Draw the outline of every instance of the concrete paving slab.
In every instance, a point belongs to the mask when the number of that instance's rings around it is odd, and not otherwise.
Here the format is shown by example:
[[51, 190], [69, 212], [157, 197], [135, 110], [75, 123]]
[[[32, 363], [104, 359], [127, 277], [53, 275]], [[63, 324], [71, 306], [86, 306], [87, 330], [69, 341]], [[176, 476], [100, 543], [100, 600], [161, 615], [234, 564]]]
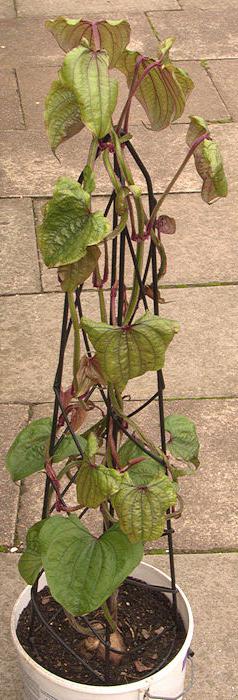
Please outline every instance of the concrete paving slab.
[[[22, 17], [34, 16], [38, 17], [63, 15], [77, 17], [85, 12], [88, 17], [88, 2], [84, 0], [80, 3], [80, 10], [77, 0], [43, 0], [43, 2], [36, 2], [33, 9], [30, 0], [16, 0], [17, 4], [17, 16]], [[92, 0], [90, 3], [90, 12], [98, 13], [102, 13], [103, 16], [108, 17], [115, 13], [115, 5], [112, 0]], [[134, 0], [128, 0], [126, 4], [126, 10], [137, 13], [139, 8], [141, 13], [147, 10], [156, 10], [158, 6], [157, 0], [142, 0], [138, 9], [138, 3]], [[160, 10], [179, 10], [181, 9], [177, 0], [160, 0]], [[125, 6], [123, 0], [119, 0], [116, 7], [124, 16]]]
[[[176, 555], [175, 560], [177, 581], [188, 597], [192, 607], [195, 623], [195, 630], [192, 647], [195, 652], [194, 664], [195, 672], [194, 688], [188, 694], [189, 700], [200, 700], [201, 696], [209, 700], [227, 700], [228, 697], [235, 700], [237, 687], [237, 679], [236, 651], [238, 622], [237, 617], [238, 602], [236, 585], [238, 560], [236, 554], [201, 554], [197, 555]], [[9, 629], [11, 609], [14, 603], [24, 586], [17, 569], [18, 556], [7, 554], [1, 554], [1, 562], [0, 575], [2, 634], [2, 659], [1, 663], [3, 683], [4, 700], [22, 700], [22, 687], [18, 661], [12, 643]], [[169, 574], [168, 558], [164, 556], [146, 556], [144, 560]], [[189, 668], [187, 679], [189, 682]]]
[[14, 70], [10, 70], [0, 70], [0, 110], [1, 130], [18, 129], [24, 129], [24, 121], [20, 103], [15, 71]]
[[[164, 372], [165, 383], [166, 387], [165, 396], [169, 398], [237, 396], [238, 392], [237, 379], [237, 352], [236, 327], [238, 286], [221, 287], [174, 289], [163, 290], [163, 296], [168, 304], [160, 307], [161, 315], [166, 318], [174, 319], [180, 323], [180, 329], [167, 351]], [[127, 386], [127, 392], [133, 398], [147, 398], [156, 391], [156, 383], [154, 374], [149, 372], [138, 380], [130, 380]]]
[[[173, 540], [176, 550], [187, 551], [236, 549], [238, 538], [238, 522], [236, 505], [238, 494], [236, 475], [237, 471], [237, 417], [238, 399], [224, 400], [215, 400], [165, 401], [165, 415], [178, 414], [185, 415], [195, 422], [200, 444], [200, 469], [192, 476], [184, 477], [179, 480], [179, 492], [184, 502], [184, 508], [181, 518], [172, 522], [175, 532]], [[156, 443], [160, 445], [159, 418], [158, 404], [154, 402], [133, 417], [145, 434]], [[138, 408], [141, 402], [129, 402], [124, 404], [128, 413]], [[161, 547], [167, 547], [166, 538], [162, 538], [159, 543], [148, 543], [146, 548]]]
[[13, 546], [14, 542], [16, 521], [19, 499], [20, 488], [19, 484], [13, 483], [5, 467], [5, 458], [7, 451], [19, 430], [23, 428], [27, 423], [28, 419], [28, 406], [19, 405], [1, 404], [0, 408], [1, 422], [0, 420], [1, 432], [1, 448], [0, 471], [1, 475], [0, 506], [1, 515], [0, 528], [0, 544]]
[[196, 2], [196, 8], [186, 11], [180, 13], [176, 12], [156, 12], [148, 14], [162, 39], [169, 36], [176, 36], [176, 42], [174, 46], [173, 53], [175, 59], [195, 59], [199, 60], [202, 58], [229, 58], [238, 56], [238, 40], [237, 36], [238, 20], [238, 13], [237, 6], [233, 9], [226, 9], [223, 14], [221, 23], [221, 13], [214, 11], [206, 11], [205, 16], [203, 10], [198, 10], [198, 5]]
[[16, 13], [13, 0], [1, 0], [0, 14], [0, 18], [5, 19], [9, 19], [14, 18], [16, 17]]
[[[63, 145], [58, 151], [60, 162], [52, 155], [47, 139], [46, 134], [39, 129], [35, 131], [28, 130], [23, 132], [6, 132], [0, 140], [0, 148], [4, 154], [2, 161], [2, 196], [8, 197], [15, 196], [25, 196], [38, 197], [51, 196], [56, 179], [65, 174], [70, 177], [77, 177], [85, 163], [90, 141], [89, 133], [85, 130]], [[187, 126], [178, 124], [160, 133], [155, 133], [153, 141], [144, 126], [136, 125], [134, 130], [132, 123], [131, 127], [134, 132], [133, 144], [151, 174], [155, 192], [163, 192], [187, 153], [186, 138]], [[212, 125], [211, 132], [214, 139], [219, 143], [223, 156], [227, 177], [233, 188], [238, 188], [238, 174], [236, 166], [237, 160], [236, 146], [238, 131], [238, 125], [229, 123], [225, 125]], [[179, 192], [192, 192], [201, 191], [201, 179], [196, 172], [193, 157], [176, 183], [172, 191]], [[97, 186], [96, 194], [107, 194], [111, 192], [110, 182], [99, 159], [95, 167]], [[143, 176], [130, 158], [130, 163], [135, 182], [145, 192], [145, 182]], [[162, 151], [166, 154], [166, 159], [161, 157]]]
[[[195, 626], [194, 638], [191, 647], [195, 651], [194, 664], [195, 677], [193, 689], [187, 694], [188, 700], [204, 700], [235, 700], [237, 693], [238, 674], [236, 661], [237, 633], [237, 610], [238, 596], [237, 589], [238, 559], [237, 554], [202, 554], [198, 555], [179, 555], [175, 557], [177, 581], [188, 597], [193, 611]], [[161, 557], [146, 557], [146, 562], [152, 564], [169, 574], [167, 557]], [[187, 673], [187, 684], [189, 681], [189, 667]]]
[[32, 292], [41, 292], [40, 274], [38, 260], [33, 215], [32, 206], [30, 201], [26, 199], [2, 199], [0, 202], [0, 215], [1, 247], [0, 259], [2, 271], [1, 270], [0, 293], [5, 294]]
[[238, 117], [238, 102], [237, 91], [235, 87], [238, 67], [238, 61], [234, 59], [235, 60], [214, 60], [209, 63], [209, 72], [216, 87], [234, 121], [237, 121]]
[[[208, 207], [201, 199], [200, 194], [189, 194], [172, 194], [167, 197], [163, 212], [176, 219], [177, 227], [175, 236], [163, 236], [163, 242], [166, 250], [168, 263], [167, 272], [162, 281], [162, 285], [189, 284], [199, 284], [215, 282], [237, 282], [237, 265], [238, 245], [236, 229], [237, 217], [236, 205], [230, 206], [230, 198], [217, 201], [213, 207]], [[41, 261], [41, 276], [44, 291], [59, 291], [59, 285], [56, 270], [48, 269]], [[127, 287], [131, 286], [133, 278], [133, 265], [129, 251], [126, 255], [125, 272], [125, 278]], [[48, 200], [34, 200], [34, 207], [37, 226], [41, 222], [43, 205]], [[95, 197], [93, 207], [104, 211], [108, 200], [104, 197]], [[85, 283], [85, 289], [89, 289], [91, 285], [91, 277]], [[103, 251], [99, 263], [101, 270], [103, 267]], [[147, 211], [147, 199], [143, 197], [144, 205]], [[151, 273], [147, 279], [151, 282]], [[111, 260], [111, 249], [108, 256]]]
[[192, 9], [192, 10], [196, 9], [207, 10], [210, 12], [220, 12], [224, 13], [228, 10], [237, 10], [237, 4], [236, 0], [216, 0], [216, 2], [211, 2], [211, 0], [179, 0], [179, 2], [181, 9], [188, 10]]

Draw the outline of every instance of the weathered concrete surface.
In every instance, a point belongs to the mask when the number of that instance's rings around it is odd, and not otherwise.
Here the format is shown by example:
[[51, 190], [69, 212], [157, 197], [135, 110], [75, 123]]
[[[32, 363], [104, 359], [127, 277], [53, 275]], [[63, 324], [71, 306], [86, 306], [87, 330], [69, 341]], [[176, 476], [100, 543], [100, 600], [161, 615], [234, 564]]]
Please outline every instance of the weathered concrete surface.
[[15, 18], [16, 14], [13, 0], [1, 0], [0, 13], [0, 18], [5, 19]]
[[[162, 316], [177, 320], [180, 325], [180, 331], [175, 337], [167, 352], [165, 375], [166, 397], [233, 396], [237, 394], [237, 325], [236, 320], [238, 286], [233, 286], [211, 288], [169, 289], [163, 294], [169, 306], [163, 305]], [[52, 387], [58, 352], [61, 319], [63, 306], [63, 294], [53, 294], [7, 298], [1, 303], [4, 313], [2, 331], [2, 367], [3, 371], [2, 392], [2, 401], [46, 402], [53, 399]], [[155, 391], [155, 378], [153, 373], [149, 372], [141, 378], [131, 380], [128, 385], [128, 391], [134, 399], [147, 397]], [[83, 314], [96, 320], [98, 316], [97, 292], [85, 292], [82, 298]], [[68, 351], [66, 361], [66, 374], [64, 385], [71, 379], [71, 350]], [[106, 302], [110, 297], [106, 292]]]
[[28, 292], [41, 292], [40, 272], [38, 261], [33, 214], [31, 201], [20, 199], [2, 199], [0, 202], [0, 224], [1, 246], [0, 258], [1, 266], [0, 293], [18, 294]]
[[216, 0], [216, 2], [212, 2], [211, 0], [179, 0], [180, 8], [186, 10], [192, 10], [197, 9], [206, 10], [210, 12], [219, 12], [224, 13], [228, 10], [237, 10], [237, 0]]
[[[193, 611], [195, 626], [195, 630], [192, 647], [195, 652], [194, 663], [195, 677], [193, 689], [188, 694], [189, 700], [200, 700], [204, 698], [208, 700], [234, 700], [237, 696], [237, 684], [238, 680], [236, 658], [238, 620], [237, 615], [238, 606], [237, 587], [238, 561], [237, 554], [201, 554], [199, 555], [177, 555], [175, 558], [177, 581], [188, 597]], [[9, 629], [11, 609], [14, 603], [24, 586], [17, 569], [18, 556], [0, 554], [1, 565], [0, 569], [1, 635], [1, 654], [2, 687], [4, 700], [22, 700], [21, 691], [22, 687], [18, 661], [13, 646]], [[144, 560], [169, 574], [168, 558], [164, 556], [146, 556]], [[187, 680], [189, 683], [189, 667]]]
[[[179, 491], [184, 501], [184, 508], [181, 518], [171, 522], [175, 530], [174, 541], [175, 548], [182, 551], [201, 550], [207, 550], [236, 548], [238, 540], [238, 521], [236, 503], [237, 443], [237, 417], [238, 399], [224, 401], [216, 400], [165, 401], [165, 415], [178, 414], [186, 415], [195, 422], [200, 444], [200, 469], [192, 476], [184, 477], [179, 480]], [[134, 418], [145, 434], [156, 443], [160, 445], [159, 414], [157, 402], [153, 402]], [[139, 406], [141, 402], [130, 402], [125, 404], [128, 409], [128, 414]], [[166, 537], [156, 546], [167, 547]], [[147, 547], [152, 548], [157, 543], [148, 543]]]
[[9, 129], [24, 129], [24, 124], [23, 115], [21, 109], [16, 79], [16, 73], [12, 70], [0, 70], [1, 97], [0, 108], [0, 114], [1, 128], [2, 130]]
[[[17, 15], [21, 17], [36, 16], [48, 17], [62, 15], [72, 17], [78, 17], [84, 15], [88, 16], [88, 7], [91, 13], [101, 13], [103, 17], [110, 18], [115, 14], [115, 3], [111, 0], [92, 0], [89, 6], [86, 0], [80, 1], [80, 8], [77, 0], [44, 0], [40, 3], [36, 3], [33, 9], [30, 0], [17, 0]], [[158, 4], [157, 0], [142, 0], [139, 9], [138, 4], [136, 0], [128, 0], [125, 7], [125, 0], [119, 0], [116, 5], [116, 10], [124, 17], [126, 12], [131, 12], [138, 13], [138, 8], [141, 13], [147, 10], [154, 10], [158, 9]], [[160, 10], [179, 10], [181, 9], [177, 0], [160, 0]]]
[[238, 37], [237, 33], [238, 25], [238, 12], [237, 8], [226, 9], [225, 3], [221, 22], [221, 13], [214, 11], [211, 12], [207, 11], [205, 15], [203, 11], [196, 8], [191, 11], [177, 12], [149, 12], [148, 15], [156, 28], [161, 38], [172, 36], [176, 36], [176, 42], [174, 46], [174, 58], [183, 60], [208, 58], [230, 58], [238, 56]]
[[209, 69], [208, 69], [214, 84], [225, 104], [234, 121], [237, 121], [238, 117], [238, 99], [236, 87], [236, 79], [238, 68], [238, 61], [234, 59], [235, 60], [214, 60], [209, 63]]
[[[4, 155], [2, 162], [2, 196], [6, 197], [19, 195], [35, 197], [51, 196], [55, 181], [59, 177], [66, 174], [70, 177], [77, 177], [85, 162], [89, 146], [89, 135], [86, 130], [74, 137], [72, 141], [67, 141], [58, 150], [59, 161], [53, 156], [44, 131], [38, 131], [7, 132], [0, 138], [0, 148]], [[149, 148], [150, 139], [147, 130], [142, 126], [137, 125], [132, 143], [147, 167], [151, 175], [155, 192], [163, 192], [183, 160], [187, 152], [186, 139], [187, 125], [178, 124], [160, 133], [156, 133], [153, 142], [153, 149]], [[238, 175], [236, 165], [237, 158], [234, 146], [238, 136], [238, 125], [230, 123], [225, 125], [212, 125], [211, 134], [218, 142], [221, 148], [227, 175], [234, 191], [238, 188]], [[179, 192], [188, 192], [201, 191], [201, 179], [194, 168], [194, 161], [192, 157], [185, 169], [175, 184], [172, 191]], [[111, 185], [108, 177], [101, 165], [101, 159], [98, 159], [96, 166], [97, 190], [98, 195], [111, 192]], [[138, 168], [130, 157], [131, 169], [136, 183], [145, 192], [145, 181]], [[166, 151], [166, 160], [162, 155]]]
[[[238, 619], [237, 615], [238, 603], [237, 577], [238, 573], [238, 554], [207, 554], [205, 555], [179, 555], [175, 557], [177, 581], [188, 597], [193, 611], [195, 626], [195, 630], [192, 648], [195, 652], [194, 663], [195, 676], [193, 689], [186, 696], [190, 700], [235, 700], [237, 693], [238, 676], [236, 658]], [[146, 563], [152, 564], [169, 574], [168, 561], [165, 557], [151, 557], [146, 557]], [[188, 668], [187, 682], [189, 682], [189, 666]]]
[[23, 428], [26, 424], [28, 419], [28, 407], [21, 405], [6, 405], [0, 404], [0, 411], [1, 452], [0, 469], [0, 481], [1, 485], [0, 492], [0, 510], [1, 514], [0, 525], [0, 545], [13, 545], [14, 543], [16, 520], [19, 500], [20, 488], [19, 484], [13, 483], [5, 467], [5, 457], [8, 449], [15, 438], [19, 430]]

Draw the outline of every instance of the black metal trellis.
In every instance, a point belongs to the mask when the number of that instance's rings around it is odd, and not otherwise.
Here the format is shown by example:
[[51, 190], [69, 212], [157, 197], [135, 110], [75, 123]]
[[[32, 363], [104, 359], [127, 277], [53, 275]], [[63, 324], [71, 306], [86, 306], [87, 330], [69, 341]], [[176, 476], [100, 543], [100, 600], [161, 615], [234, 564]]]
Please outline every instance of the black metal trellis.
[[[150, 270], [152, 274], [153, 306], [155, 315], [159, 315], [158, 280], [157, 259], [155, 243], [151, 240], [143, 276], [141, 276], [127, 225], [120, 235], [112, 240], [111, 271], [111, 289], [118, 278], [117, 324], [121, 326], [123, 322], [123, 315], [125, 260], [126, 250], [128, 250], [132, 260], [139, 287], [139, 300], [137, 306], [141, 300], [145, 309], [149, 309], [144, 287]], [[80, 443], [72, 428], [60, 396], [65, 353], [72, 323], [68, 313], [68, 301], [66, 293], [65, 297], [58, 364], [54, 384], [55, 399], [49, 451], [49, 456], [53, 457], [55, 451], [62, 441], [65, 434], [70, 433], [80, 456], [84, 455]], [[110, 685], [108, 671], [109, 652], [122, 653], [110, 645], [110, 628], [106, 622], [106, 635], [100, 634], [92, 626], [87, 616], [82, 616], [83, 623], [88, 629], [88, 634], [94, 634], [105, 647], [105, 675], [93, 669], [88, 661], [73, 650], [46, 620], [38, 605], [37, 598], [39, 576], [32, 589], [31, 595], [32, 603], [32, 618], [29, 634], [31, 640], [33, 620], [36, 614], [49, 634], [57, 640], [60, 645], [82, 664], [95, 679], [95, 683]], [[166, 466], [160, 456], [152, 452], [125, 426], [121, 418], [111, 406], [109, 397], [102, 388], [98, 387], [106, 408], [107, 418], [104, 436], [107, 438], [109, 420], [113, 420], [113, 435], [116, 443], [118, 431], [122, 431], [133, 443], [140, 446], [144, 453], [148, 455], [164, 466], [166, 472]], [[171, 587], [149, 585], [136, 579], [137, 584], [153, 590], [171, 594], [173, 615], [176, 624], [177, 619], [177, 596], [173, 548], [173, 529], [171, 525], [170, 511], [168, 512], [167, 526], [163, 534], [168, 540], [168, 545], [171, 580]], [[160, 369], [157, 373], [157, 389], [155, 393], [134, 410], [128, 413], [128, 417], [133, 416], [140, 412], [153, 401], [157, 399], [160, 421], [161, 448], [166, 453], [163, 394], [164, 382], [162, 371]], [[129, 140], [124, 143], [145, 179], [147, 190], [150, 215], [157, 200], [154, 196], [151, 178], [145, 166]], [[49, 498], [51, 487], [55, 485], [47, 475], [46, 481], [42, 513], [42, 519], [54, 511], [56, 504], [49, 508]], [[117, 227], [118, 219], [115, 203], [115, 191], [110, 196], [105, 212], [106, 216], [113, 205], [113, 228]], [[83, 314], [82, 302], [82, 286], [75, 291], [75, 304], [80, 320]], [[66, 507], [64, 497], [77, 478], [77, 469], [74, 474], [60, 494], [60, 502]], [[176, 633], [166, 655], [157, 667], [153, 669], [153, 673], [161, 669], [167, 662], [171, 655], [175, 641]], [[60, 438], [56, 439], [59, 411], [61, 411], [66, 427]], [[86, 332], [82, 331], [87, 356], [91, 356], [90, 346]], [[114, 154], [114, 169], [117, 176], [122, 180], [116, 159]], [[130, 653], [138, 654], [142, 647], [146, 647], [146, 640], [142, 645], [133, 649]], [[82, 518], [89, 509], [85, 507], [78, 517]], [[112, 301], [110, 307], [110, 322], [112, 322]], [[127, 583], [132, 583], [134, 579], [128, 576]], [[82, 172], [78, 179], [81, 184], [83, 180]], [[106, 143], [110, 137], [106, 136], [104, 142]], [[97, 157], [101, 153], [98, 149]]]

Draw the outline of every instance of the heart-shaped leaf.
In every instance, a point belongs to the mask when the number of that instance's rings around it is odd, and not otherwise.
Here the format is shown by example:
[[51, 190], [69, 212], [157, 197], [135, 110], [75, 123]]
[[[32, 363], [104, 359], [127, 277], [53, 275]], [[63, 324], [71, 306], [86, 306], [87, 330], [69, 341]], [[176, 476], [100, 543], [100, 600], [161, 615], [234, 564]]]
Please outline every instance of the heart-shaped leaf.
[[60, 72], [61, 79], [67, 87], [73, 91], [76, 97], [80, 111], [81, 120], [94, 135], [101, 139], [110, 131], [111, 125], [111, 117], [116, 106], [118, 89], [118, 82], [109, 76], [109, 68], [108, 70], [109, 59], [108, 54], [104, 51], [93, 51], [88, 47], [83, 45], [76, 48], [66, 55], [63, 65]]
[[88, 247], [101, 242], [108, 234], [110, 226], [103, 213], [99, 211], [92, 213], [90, 210], [90, 195], [83, 188], [80, 184], [69, 178], [62, 177], [57, 180], [54, 190], [52, 199], [45, 205], [43, 221], [37, 232], [39, 245], [45, 264], [49, 267], [57, 267], [74, 263], [81, 259], [86, 255]]
[[166, 512], [168, 508], [176, 503], [176, 490], [175, 486], [166, 475], [161, 475], [147, 484], [138, 485], [133, 483], [125, 482], [117, 493], [111, 497], [112, 502], [117, 514], [121, 528], [127, 535], [130, 541], [135, 543], [140, 541], [144, 542], [155, 539], [161, 536], [164, 530], [166, 517]]
[[126, 536], [120, 529], [118, 525], [114, 525], [98, 539], [92, 536], [79, 519], [74, 515], [70, 515], [67, 519], [60, 516], [54, 516], [47, 521], [42, 528], [40, 535], [41, 554], [47, 580], [52, 596], [57, 601], [73, 615], [84, 615], [100, 607], [134, 569], [140, 561], [143, 555], [143, 548], [141, 544], [131, 544]]
[[42, 562], [39, 543], [39, 535], [40, 531], [46, 520], [43, 520], [36, 523], [28, 530], [26, 538], [26, 549], [21, 556], [19, 560], [18, 566], [20, 574], [28, 585], [33, 585], [39, 573], [42, 568]]
[[87, 333], [96, 351], [99, 362], [103, 373], [107, 380], [112, 383], [125, 386], [129, 379], [143, 374], [149, 370], [157, 370], [163, 367], [165, 356], [165, 352], [174, 335], [178, 330], [178, 324], [174, 321], [154, 316], [149, 312], [147, 312], [131, 326], [121, 327], [111, 326], [105, 323], [95, 322], [83, 317], [81, 320], [81, 326]]
[[[161, 64], [152, 68], [145, 76], [135, 92], [135, 96], [143, 107], [149, 120], [151, 128], [155, 130], [163, 129], [182, 115], [185, 106], [186, 100], [194, 86], [192, 81], [186, 72], [179, 69], [174, 66], [167, 57], [167, 52], [165, 59], [161, 51]], [[117, 62], [117, 68], [126, 76], [129, 89], [134, 77], [136, 65], [140, 58], [140, 62], [137, 74], [137, 82], [141, 79], [144, 73], [157, 59], [143, 56], [136, 51], [125, 49], [123, 53]]]
[[208, 135], [196, 148], [194, 152], [195, 165], [198, 173], [203, 180], [202, 193], [201, 191], [202, 198], [207, 204], [220, 197], [226, 197], [228, 192], [227, 180], [224, 171], [222, 157], [217, 143], [212, 140], [210, 136], [208, 126], [202, 118], [195, 116], [190, 117], [191, 122], [187, 134], [186, 141], [189, 147], [201, 136], [206, 134]]
[[55, 80], [52, 84], [49, 92], [46, 98], [45, 105], [44, 118], [49, 140], [49, 142], [53, 152], [55, 152], [58, 146], [63, 142], [78, 133], [83, 129], [84, 125], [81, 119], [79, 106], [77, 100], [73, 91], [63, 84], [61, 80]]
[[199, 441], [197, 436], [195, 423], [185, 416], [177, 414], [166, 416], [165, 423], [166, 431], [170, 432], [171, 438], [167, 445], [167, 447], [170, 453], [176, 458], [187, 462], [191, 462], [197, 466], [199, 465], [198, 455], [199, 451]]
[[71, 19], [64, 17], [59, 17], [54, 20], [48, 20], [45, 25], [53, 35], [61, 48], [66, 52], [70, 51], [74, 48], [79, 46], [83, 38], [86, 38], [89, 43], [90, 48], [95, 51], [98, 47], [95, 43], [95, 36], [97, 36], [97, 44], [99, 43], [101, 49], [106, 50], [109, 56], [109, 67], [114, 67], [120, 55], [130, 40], [130, 24], [125, 20], [104, 20], [92, 21], [81, 19]]
[[118, 491], [123, 481], [123, 475], [121, 475], [113, 469], [107, 468], [103, 465], [98, 465], [91, 463], [87, 458], [83, 458], [77, 478], [77, 499], [80, 506], [87, 506], [93, 508], [97, 508], [105, 499], [109, 499], [111, 495]]
[[[43, 469], [46, 455], [46, 449], [49, 443], [52, 425], [52, 420], [49, 418], [42, 418], [33, 421], [18, 434], [11, 446], [7, 454], [6, 461], [6, 466], [10, 474], [13, 481], [20, 480], [30, 475]], [[56, 463], [61, 461], [73, 454], [77, 453], [77, 448], [71, 435], [66, 435], [59, 446], [54, 455], [53, 460]], [[77, 435], [81, 445], [82, 449], [85, 449], [85, 440], [81, 436]]]
[[58, 272], [58, 276], [61, 286], [62, 290], [65, 292], [73, 291], [87, 279], [91, 275], [95, 268], [98, 260], [101, 254], [101, 252], [98, 246], [92, 245], [87, 250], [85, 255], [78, 261], [69, 265], [59, 267]]
[[164, 474], [164, 468], [155, 460], [146, 455], [140, 447], [139, 447], [129, 439], [121, 446], [118, 453], [121, 467], [125, 467], [129, 462], [130, 460], [143, 457], [143, 461], [135, 464], [129, 468], [128, 472], [130, 479], [134, 485], [147, 485], [160, 475]]

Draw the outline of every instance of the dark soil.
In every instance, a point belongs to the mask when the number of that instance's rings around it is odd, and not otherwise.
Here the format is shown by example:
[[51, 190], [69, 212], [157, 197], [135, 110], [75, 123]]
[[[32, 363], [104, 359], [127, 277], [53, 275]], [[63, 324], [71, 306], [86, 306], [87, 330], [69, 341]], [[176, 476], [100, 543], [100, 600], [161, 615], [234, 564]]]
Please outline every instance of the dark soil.
[[[72, 681], [94, 685], [115, 685], [128, 683], [140, 680], [167, 664], [178, 652], [182, 645], [186, 635], [182, 621], [179, 615], [175, 625], [170, 603], [164, 594], [133, 582], [126, 581], [119, 590], [118, 605], [118, 628], [123, 637], [126, 651], [119, 665], [109, 664], [109, 671], [105, 660], [97, 657], [98, 651], [85, 651], [85, 638], [71, 626], [66, 617], [64, 610], [52, 598], [47, 587], [37, 594], [38, 608], [51, 627], [70, 648], [95, 670], [102, 674], [103, 680], [99, 679], [57, 641], [49, 633], [36, 614], [33, 615], [33, 623], [31, 628], [32, 608], [31, 601], [20, 616], [17, 631], [18, 638], [22, 646], [32, 658], [42, 666], [57, 675]], [[104, 622], [100, 610], [87, 616], [90, 621]], [[78, 619], [79, 624], [86, 626], [82, 618]], [[100, 636], [105, 638], [103, 628]]]

